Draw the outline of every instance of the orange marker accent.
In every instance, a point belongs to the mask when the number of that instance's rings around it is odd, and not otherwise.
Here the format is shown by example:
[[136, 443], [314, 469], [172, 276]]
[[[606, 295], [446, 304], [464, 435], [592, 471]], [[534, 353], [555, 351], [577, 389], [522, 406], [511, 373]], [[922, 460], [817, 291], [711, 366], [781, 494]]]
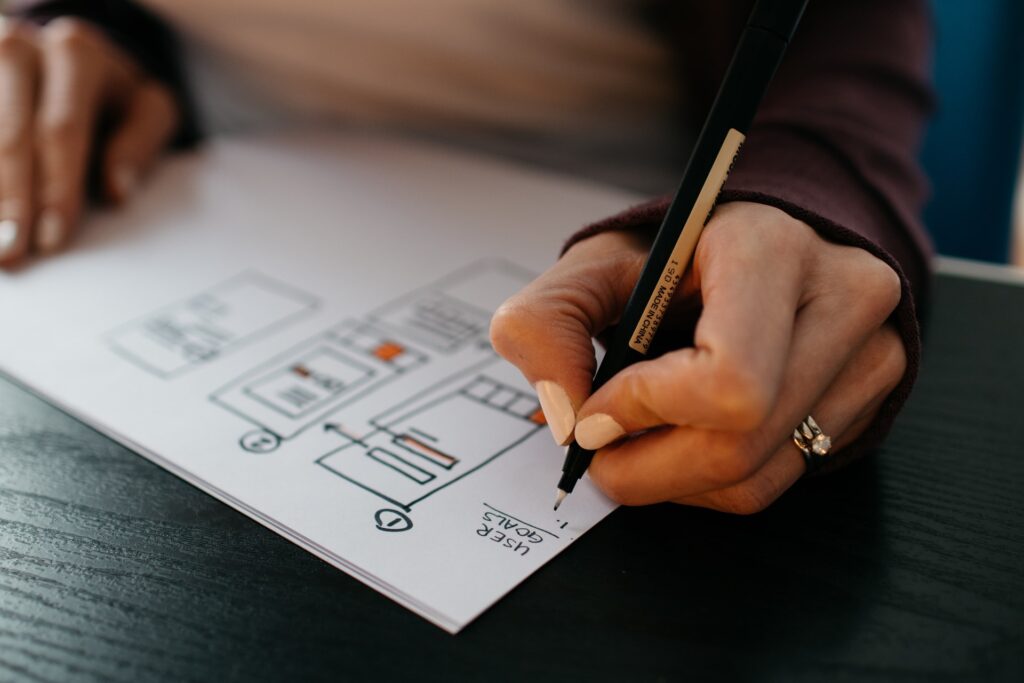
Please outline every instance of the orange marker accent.
[[546, 425], [547, 423], [546, 419], [542, 410], [538, 408], [529, 418], [530, 421], [536, 424], [541, 425]]
[[405, 352], [404, 347], [394, 342], [384, 342], [373, 350], [373, 355], [383, 361], [388, 362]]

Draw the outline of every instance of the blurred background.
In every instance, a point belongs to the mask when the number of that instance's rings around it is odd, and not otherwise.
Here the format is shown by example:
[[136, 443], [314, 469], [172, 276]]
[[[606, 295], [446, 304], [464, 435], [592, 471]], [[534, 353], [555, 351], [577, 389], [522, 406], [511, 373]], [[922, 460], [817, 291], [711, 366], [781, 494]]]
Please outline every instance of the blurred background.
[[[939, 102], [920, 155], [932, 185], [931, 198], [925, 210], [925, 221], [940, 254], [1024, 266], [1024, 165], [1022, 161], [1024, 129], [1024, 0], [931, 0], [935, 25], [934, 75]], [[608, 141], [625, 149], [641, 149], [647, 162], [665, 151], [639, 145], [637, 140]], [[204, 79], [203, 66], [188, 58], [191, 76], [200, 87]], [[524, 141], [512, 140], [507, 149], [489, 150], [515, 157]], [[251, 116], [252, 109], [237, 103], [228, 118]], [[244, 103], [245, 98], [236, 93], [223, 92], [222, 101]], [[0, 0], [0, 15], [16, 3]], [[589, 166], [581, 151], [581, 167]], [[155, 3], [172, 7], [174, 3]], [[213, 89], [224, 90], [223, 83]]]

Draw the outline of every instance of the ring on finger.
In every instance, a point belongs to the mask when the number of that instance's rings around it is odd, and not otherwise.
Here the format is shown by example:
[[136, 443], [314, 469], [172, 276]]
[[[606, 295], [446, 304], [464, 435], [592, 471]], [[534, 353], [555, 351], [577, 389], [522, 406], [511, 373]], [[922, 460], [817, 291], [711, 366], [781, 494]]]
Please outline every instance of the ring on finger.
[[831, 437], [824, 433], [812, 416], [808, 415], [793, 432], [793, 441], [803, 456], [806, 466], [806, 473], [809, 474], [815, 471], [827, 460], [832, 444]]

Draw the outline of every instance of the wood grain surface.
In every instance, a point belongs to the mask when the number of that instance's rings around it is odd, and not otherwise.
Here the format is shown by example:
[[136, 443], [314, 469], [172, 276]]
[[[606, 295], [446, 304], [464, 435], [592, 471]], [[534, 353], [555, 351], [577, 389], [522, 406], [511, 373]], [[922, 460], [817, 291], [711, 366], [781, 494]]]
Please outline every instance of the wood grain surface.
[[944, 276], [937, 283], [922, 378], [883, 453], [834, 476], [800, 485], [767, 512], [745, 519], [668, 505], [618, 511], [457, 636], [450, 636], [211, 498], [12, 385], [0, 379], [0, 680], [56, 681], [541, 680], [1024, 681], [1024, 288]]

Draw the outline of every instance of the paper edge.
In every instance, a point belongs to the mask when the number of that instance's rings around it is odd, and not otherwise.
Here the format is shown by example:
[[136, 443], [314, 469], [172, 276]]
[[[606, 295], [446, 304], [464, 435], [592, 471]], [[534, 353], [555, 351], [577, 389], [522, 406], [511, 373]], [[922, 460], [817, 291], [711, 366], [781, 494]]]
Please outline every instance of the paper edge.
[[357, 565], [330, 551], [302, 535], [286, 529], [281, 523], [263, 514], [224, 491], [187, 471], [117, 431], [84, 415], [76, 409], [46, 392], [21, 379], [4, 366], [0, 365], [0, 374], [7, 380], [101, 435], [110, 439], [250, 519], [415, 614], [452, 635], [456, 635], [574, 543], [619, 507], [615, 505], [569, 543], [478, 610], [462, 621], [451, 616], [416, 599], [386, 582], [378, 579]]

